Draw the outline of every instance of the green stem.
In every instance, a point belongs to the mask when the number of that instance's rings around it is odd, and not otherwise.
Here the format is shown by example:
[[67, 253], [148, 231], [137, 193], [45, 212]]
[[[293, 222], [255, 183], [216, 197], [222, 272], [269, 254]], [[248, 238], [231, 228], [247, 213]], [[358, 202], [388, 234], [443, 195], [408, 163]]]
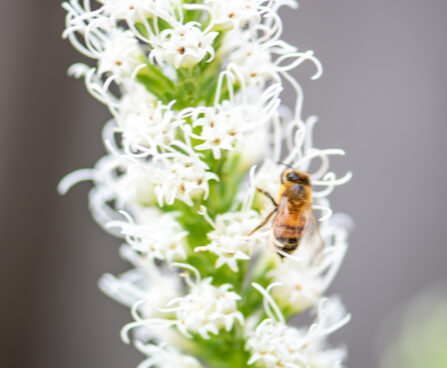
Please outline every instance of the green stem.
[[137, 80], [144, 85], [147, 90], [154, 95], [159, 99], [165, 104], [167, 104], [171, 101], [175, 99], [175, 93], [174, 95], [175, 87], [174, 83], [171, 79], [167, 78], [159, 67], [151, 63], [147, 63], [145, 68], [140, 70], [137, 76]]

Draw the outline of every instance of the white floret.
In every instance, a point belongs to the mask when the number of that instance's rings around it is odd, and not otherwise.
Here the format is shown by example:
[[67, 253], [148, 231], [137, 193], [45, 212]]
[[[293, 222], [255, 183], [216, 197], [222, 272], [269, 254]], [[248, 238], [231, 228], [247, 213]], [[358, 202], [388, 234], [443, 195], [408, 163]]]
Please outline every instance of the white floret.
[[135, 345], [140, 352], [148, 356], [148, 359], [139, 364], [137, 368], [150, 368], [154, 367], [161, 368], [203, 368], [202, 364], [196, 359], [194, 357], [183, 354], [173, 347], [163, 343], [158, 345], [150, 343], [146, 344], [137, 341]]
[[209, 108], [197, 108], [192, 113], [194, 122], [193, 127], [200, 127], [200, 132], [191, 136], [203, 142], [194, 148], [200, 151], [209, 150], [212, 152], [215, 159], [220, 159], [224, 151], [233, 151], [245, 144], [256, 131], [264, 129], [266, 124], [270, 121], [280, 102], [279, 97], [281, 90], [279, 84], [274, 84], [256, 96], [247, 96], [246, 89], [240, 96], [236, 96], [233, 100], [226, 100], [221, 103]]
[[118, 28], [114, 28], [110, 33], [108, 39], [105, 40], [103, 50], [99, 57], [98, 64], [98, 70], [100, 74], [106, 73], [110, 73], [120, 80], [124, 78], [131, 78], [136, 69], [144, 64], [144, 56], [136, 38], [134, 37], [133, 33], [128, 30], [124, 31]]
[[208, 237], [211, 242], [209, 245], [195, 248], [195, 252], [200, 252], [209, 251], [217, 255], [216, 268], [220, 267], [227, 264], [233, 272], [239, 272], [238, 261], [243, 260], [249, 260], [255, 251], [256, 247], [259, 243], [256, 238], [248, 237], [248, 234], [259, 224], [260, 220], [259, 214], [255, 211], [250, 210], [242, 212], [231, 212], [216, 216], [214, 225], [215, 229], [208, 233]]
[[122, 251], [124, 255], [132, 257], [135, 262], [136, 258], [135, 268], [116, 276], [109, 274], [103, 275], [99, 281], [99, 288], [106, 294], [120, 303], [130, 308], [138, 301], [145, 301], [140, 309], [140, 313], [146, 318], [159, 317], [165, 317], [166, 313], [161, 312], [161, 309], [166, 308], [169, 301], [181, 295], [181, 284], [178, 276], [165, 270], [160, 270], [150, 258], [146, 258], [139, 255], [129, 247], [124, 247]]
[[125, 20], [131, 22], [143, 22], [147, 19], [156, 16], [163, 17], [173, 13], [175, 8], [178, 4], [178, 1], [174, 0], [99, 0], [99, 2], [103, 4], [102, 10], [113, 19], [120, 20]]
[[108, 223], [108, 227], [118, 228], [121, 234], [133, 249], [144, 254], [153, 259], [165, 260], [169, 261], [176, 260], [180, 260], [186, 258], [186, 243], [185, 238], [187, 234], [175, 219], [176, 214], [172, 213], [165, 213], [154, 207], [138, 209], [135, 213], [134, 218], [123, 212], [123, 214], [126, 218], [126, 221], [112, 221]]
[[203, 195], [206, 199], [209, 191], [209, 180], [219, 180], [215, 173], [208, 171], [208, 166], [196, 156], [176, 155], [171, 159], [167, 163], [161, 167], [156, 167], [154, 171], [153, 181], [155, 185], [154, 192], [161, 207], [163, 204], [172, 205], [177, 198], [189, 205], [192, 205], [193, 199], [198, 198]]
[[176, 129], [183, 124], [183, 120], [177, 117], [172, 108], [172, 104], [168, 105], [164, 105], [148, 92], [143, 86], [135, 85], [122, 99], [117, 110], [116, 116], [117, 124], [116, 131], [122, 134], [122, 143], [124, 150], [127, 154], [139, 156], [145, 155], [146, 156], [155, 154], [160, 147], [168, 146], [175, 142]]
[[230, 331], [236, 321], [243, 324], [244, 320], [243, 315], [238, 310], [237, 303], [241, 298], [239, 295], [231, 290], [233, 286], [229, 284], [222, 285], [218, 287], [211, 284], [212, 279], [208, 278], [191, 285], [190, 293], [182, 297], [174, 299], [168, 304], [175, 306], [177, 317], [176, 326], [180, 332], [189, 337], [191, 333], [198, 334], [205, 339], [209, 339], [211, 334], [217, 335], [220, 329], [224, 329]]
[[213, 43], [218, 34], [217, 32], [204, 32], [199, 28], [197, 23], [193, 22], [183, 24], [177, 24], [174, 28], [164, 30], [152, 40], [152, 50], [150, 53], [150, 59], [155, 62], [161, 65], [168, 63], [177, 68], [184, 68], [194, 66], [207, 57], [207, 61], [211, 61], [214, 57], [215, 52], [213, 47]]
[[332, 349], [327, 347], [325, 339], [330, 334], [340, 328], [348, 322], [350, 318], [345, 312], [343, 307], [337, 299], [325, 299], [320, 302], [318, 309], [318, 315], [313, 325], [307, 329], [298, 329], [287, 325], [281, 321], [277, 321], [273, 318], [266, 319], [260, 323], [254, 331], [248, 331], [247, 336], [246, 348], [251, 354], [248, 364], [255, 364], [267, 368], [280, 368], [284, 367], [299, 368], [340, 368], [347, 352], [342, 348]]

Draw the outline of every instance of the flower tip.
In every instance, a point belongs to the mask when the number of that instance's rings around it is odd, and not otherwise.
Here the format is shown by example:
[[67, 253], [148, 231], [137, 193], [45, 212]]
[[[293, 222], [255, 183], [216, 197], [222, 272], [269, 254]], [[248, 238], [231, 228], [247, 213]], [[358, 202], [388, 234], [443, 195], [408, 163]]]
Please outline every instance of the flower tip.
[[346, 325], [348, 323], [352, 320], [352, 314], [348, 313], [345, 318], [344, 320]]
[[81, 63], [77, 63], [70, 66], [67, 71], [68, 76], [73, 77], [78, 79], [86, 75], [91, 68], [85, 64]]
[[311, 80], [316, 80], [320, 78], [322, 76], [323, 72], [323, 67], [321, 63], [320, 65], [319, 61], [317, 64], [316, 62], [317, 69], [316, 73], [311, 77]]
[[130, 344], [129, 331], [132, 327], [131, 325], [129, 328], [129, 325], [125, 325], [121, 330], [120, 332], [120, 336], [122, 340], [125, 344]]
[[67, 175], [59, 182], [57, 186], [57, 190], [60, 195], [64, 195], [75, 185], [83, 181], [93, 180], [93, 169], [81, 169], [71, 173]]
[[354, 174], [350, 171], [348, 171], [345, 176], [341, 179], [339, 179], [343, 182], [341, 183], [344, 184], [348, 182], [352, 179], [353, 175]]
[[64, 178], [58, 183], [57, 187], [57, 191], [59, 195], [66, 195], [70, 189], [72, 187], [68, 185], [64, 179], [66, 178]]

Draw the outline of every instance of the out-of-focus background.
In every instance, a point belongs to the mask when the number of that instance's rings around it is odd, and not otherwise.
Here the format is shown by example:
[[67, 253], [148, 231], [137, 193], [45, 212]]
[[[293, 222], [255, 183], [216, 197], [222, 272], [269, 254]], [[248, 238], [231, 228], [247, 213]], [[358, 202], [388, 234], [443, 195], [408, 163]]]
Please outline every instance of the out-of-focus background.
[[[443, 0], [301, 0], [299, 11], [282, 11], [285, 27], [284, 38], [302, 49], [313, 49], [326, 67], [322, 80], [310, 82], [311, 66], [304, 66], [298, 73], [305, 90], [305, 114], [318, 114], [321, 121], [316, 130], [316, 144], [321, 147], [342, 147], [349, 154], [335, 162], [338, 173], [353, 170], [355, 179], [332, 195], [333, 208], [351, 214], [356, 224], [347, 258], [330, 292], [340, 294], [353, 316], [352, 323], [335, 335], [335, 341], [345, 341], [350, 350], [349, 367], [373, 368], [378, 366], [388, 335], [380, 332], [407, 300], [447, 277], [446, 207], [447, 63], [447, 2]], [[61, 36], [65, 16], [58, 0], [0, 1], [0, 74], [0, 221], [1, 241], [0, 274], [1, 342], [0, 367], [16, 368], [135, 367], [142, 357], [119, 340], [119, 328], [131, 319], [127, 310], [102, 295], [95, 283], [104, 272], [118, 272], [129, 267], [118, 258], [119, 241], [108, 236], [91, 220], [87, 207], [88, 184], [77, 186], [64, 198], [56, 194], [57, 181], [73, 169], [91, 167], [104, 152], [99, 132], [109, 115], [105, 108], [86, 93], [82, 82], [66, 78], [66, 69], [72, 63], [82, 59]]]

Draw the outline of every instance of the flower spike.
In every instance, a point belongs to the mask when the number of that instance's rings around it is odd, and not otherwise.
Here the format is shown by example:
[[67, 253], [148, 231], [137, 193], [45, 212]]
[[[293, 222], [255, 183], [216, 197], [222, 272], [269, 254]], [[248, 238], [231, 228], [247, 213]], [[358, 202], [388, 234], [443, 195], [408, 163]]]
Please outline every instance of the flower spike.
[[[303, 117], [303, 90], [290, 71], [309, 61], [316, 68], [311, 80], [321, 76], [324, 69], [312, 50], [302, 50], [282, 40], [283, 23], [277, 11], [284, 6], [297, 9], [296, 0], [67, 0], [61, 5], [66, 12], [64, 36], [89, 61], [70, 66], [69, 75], [82, 80], [88, 92], [107, 107], [111, 116], [101, 133], [106, 153], [91, 169], [78, 170], [66, 176], [59, 184], [58, 192], [65, 195], [77, 182], [92, 181], [88, 199], [92, 216], [105, 231], [121, 240], [120, 256], [130, 264], [130, 269], [118, 275], [104, 274], [97, 283], [103, 292], [130, 310], [130, 321], [121, 329], [121, 339], [128, 344], [132, 342], [145, 358], [137, 368], [184, 368], [223, 367], [240, 368], [253, 365], [257, 368], [341, 368], [346, 354], [344, 348], [330, 348], [326, 338], [351, 320], [338, 298], [324, 296], [336, 275], [346, 252], [350, 221], [332, 210], [327, 196], [351, 179], [351, 171], [340, 177], [331, 170], [331, 158], [345, 155], [344, 150], [319, 148], [314, 145], [313, 135], [317, 117]], [[313, 324], [296, 328], [286, 324], [291, 317], [302, 313], [317, 314]], [[294, 93], [294, 105], [288, 108], [282, 104], [282, 93], [288, 84]]]

